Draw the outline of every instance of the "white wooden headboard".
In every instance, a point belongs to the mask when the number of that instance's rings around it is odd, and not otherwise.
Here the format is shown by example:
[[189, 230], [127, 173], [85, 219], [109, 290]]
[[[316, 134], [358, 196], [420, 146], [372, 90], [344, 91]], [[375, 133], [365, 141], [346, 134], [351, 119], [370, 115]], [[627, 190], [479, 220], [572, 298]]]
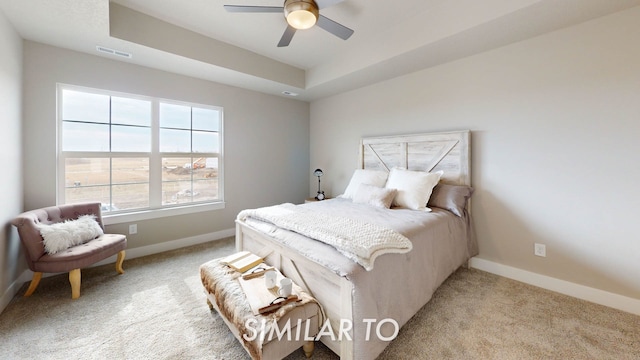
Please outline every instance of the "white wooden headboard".
[[359, 167], [365, 169], [391, 170], [394, 166], [411, 170], [430, 171], [444, 170], [444, 174], [440, 180], [445, 183], [471, 185], [470, 166], [470, 130], [461, 131], [393, 136], [362, 138], [360, 146]]

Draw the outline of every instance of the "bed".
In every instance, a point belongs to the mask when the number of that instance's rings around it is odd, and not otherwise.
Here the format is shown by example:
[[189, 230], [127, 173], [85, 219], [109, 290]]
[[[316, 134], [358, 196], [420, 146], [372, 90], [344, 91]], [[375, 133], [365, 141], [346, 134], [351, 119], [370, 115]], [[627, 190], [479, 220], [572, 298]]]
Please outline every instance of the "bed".
[[[380, 208], [341, 198], [296, 205], [303, 213], [338, 214], [343, 218], [362, 221], [395, 231], [410, 240], [410, 251], [384, 254], [376, 257], [370, 270], [355, 262], [333, 247], [297, 232], [283, 229], [263, 219], [247, 216], [246, 212], [236, 220], [236, 250], [248, 250], [265, 257], [267, 262], [274, 266], [317, 299], [323, 307], [326, 319], [324, 333], [320, 340], [343, 359], [372, 359], [377, 357], [397, 334], [398, 329], [429, 301], [440, 284], [459, 267], [467, 264], [469, 258], [477, 254], [477, 246], [473, 234], [468, 206], [471, 194], [470, 183], [470, 131], [465, 131], [381, 137], [361, 138], [358, 169], [391, 171], [396, 168], [429, 172], [443, 172], [438, 184], [433, 190], [429, 204], [431, 212], [399, 208]], [[453, 204], [451, 196], [457, 196], [458, 207]]]

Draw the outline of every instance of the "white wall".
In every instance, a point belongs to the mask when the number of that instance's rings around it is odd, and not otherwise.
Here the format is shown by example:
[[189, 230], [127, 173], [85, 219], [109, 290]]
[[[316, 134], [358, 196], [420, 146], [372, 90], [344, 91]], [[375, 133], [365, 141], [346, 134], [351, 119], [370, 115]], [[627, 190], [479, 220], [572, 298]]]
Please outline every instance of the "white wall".
[[[26, 41], [24, 50], [25, 94], [24, 130], [27, 137], [24, 150], [25, 176], [25, 208], [30, 209], [56, 204], [56, 83], [62, 83], [206, 104], [224, 107], [224, 180], [226, 209], [138, 222], [138, 234], [128, 236], [128, 249], [146, 247], [179, 239], [191, 238], [232, 229], [239, 210], [285, 202], [302, 202], [309, 192], [309, 103], [260, 93], [134, 65], [123, 62]], [[107, 226], [107, 231], [127, 233], [128, 223]]]
[[[476, 189], [472, 209], [479, 242], [481, 259], [640, 300], [640, 245], [637, 222], [640, 193], [640, 7], [629, 10], [461, 60], [311, 103], [311, 166], [324, 169], [323, 186], [331, 195], [342, 193], [356, 164], [359, 137], [367, 136], [472, 129], [472, 182]], [[532, 250], [535, 242], [547, 244], [547, 258], [535, 257]]]
[[0, 233], [0, 310], [6, 306], [22, 283], [15, 282], [26, 267], [17, 232], [9, 222], [22, 210], [22, 161], [21, 146], [22, 142], [21, 127], [22, 105], [21, 101], [22, 89], [22, 40], [7, 20], [2, 12], [0, 12], [0, 128], [0, 163], [2, 167], [2, 173], [0, 180], [0, 218], [2, 229]]

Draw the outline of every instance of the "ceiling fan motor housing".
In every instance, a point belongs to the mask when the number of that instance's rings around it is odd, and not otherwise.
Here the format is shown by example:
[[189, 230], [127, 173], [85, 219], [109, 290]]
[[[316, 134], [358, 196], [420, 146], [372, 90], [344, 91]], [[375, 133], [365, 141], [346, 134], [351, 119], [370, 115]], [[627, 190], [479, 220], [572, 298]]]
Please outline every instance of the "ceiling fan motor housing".
[[318, 7], [314, 0], [285, 0], [284, 5], [284, 14], [287, 21], [292, 27], [300, 30], [307, 29], [315, 25], [319, 16], [319, 12]]

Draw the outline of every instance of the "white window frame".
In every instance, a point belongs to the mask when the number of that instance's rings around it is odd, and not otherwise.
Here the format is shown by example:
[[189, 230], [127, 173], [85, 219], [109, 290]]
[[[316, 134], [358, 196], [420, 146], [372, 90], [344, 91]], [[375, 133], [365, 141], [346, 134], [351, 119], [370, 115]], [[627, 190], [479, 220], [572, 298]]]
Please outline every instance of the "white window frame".
[[[58, 204], [65, 204], [65, 160], [69, 157], [104, 158], [107, 153], [111, 158], [115, 154], [119, 157], [149, 157], [149, 208], [128, 210], [112, 213], [103, 213], [103, 221], [105, 225], [137, 221], [223, 209], [225, 208], [224, 195], [224, 113], [222, 107], [125, 93], [65, 84], [57, 84], [57, 173], [57, 191], [56, 196]], [[95, 152], [63, 151], [62, 124], [62, 90], [70, 90], [149, 101], [152, 103], [151, 144], [152, 152]], [[219, 143], [219, 153], [160, 153], [159, 148], [159, 103], [164, 103], [216, 110], [220, 112]], [[203, 157], [218, 157], [218, 200], [203, 202], [188, 203], [173, 205], [162, 205], [161, 195], [162, 191], [162, 158], [167, 155], [172, 156], [187, 157], [196, 154]]]

